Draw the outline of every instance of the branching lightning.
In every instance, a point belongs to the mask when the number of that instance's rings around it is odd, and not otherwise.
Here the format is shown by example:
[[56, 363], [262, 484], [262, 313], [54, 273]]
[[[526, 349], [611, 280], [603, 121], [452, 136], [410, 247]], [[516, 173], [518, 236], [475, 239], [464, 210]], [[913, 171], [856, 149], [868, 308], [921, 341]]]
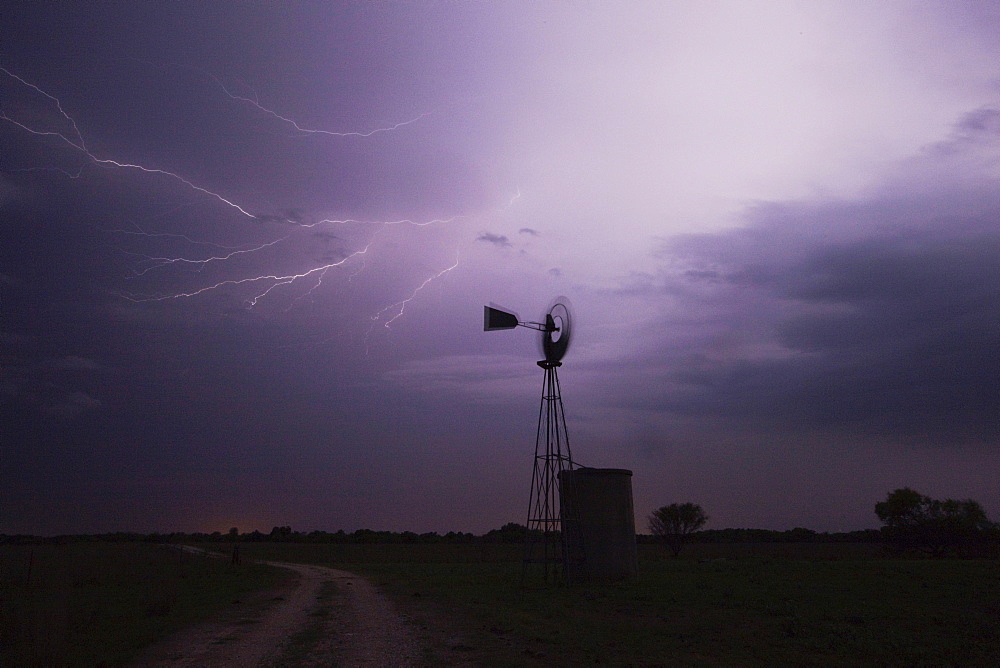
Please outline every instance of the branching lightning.
[[[379, 322], [383, 320], [382, 324], [386, 329], [390, 328], [392, 323], [403, 316], [406, 306], [415, 299], [426, 286], [459, 266], [459, 259], [456, 255], [455, 263], [428, 277], [413, 290], [408, 297], [387, 306], [371, 318], [372, 322], [365, 337], [366, 356], [368, 353], [370, 336]], [[390, 313], [391, 317], [386, 318]]]
[[[61, 116], [73, 127], [77, 140], [78, 144], [75, 144], [60, 133], [45, 133], [48, 134], [57, 134], [71, 144], [85, 151], [87, 150], [84, 139], [77, 126], [75, 121], [62, 107], [61, 103], [56, 97], [51, 95], [34, 84], [27, 81], [6, 69], [0, 66], [0, 71], [12, 78], [22, 85], [34, 91], [47, 98], [54, 103]], [[16, 123], [16, 122], [4, 116], [5, 119]]]
[[294, 120], [284, 116], [269, 108], [263, 106], [259, 101], [256, 91], [250, 88], [253, 94], [252, 98], [234, 94], [213, 74], [205, 73], [214, 80], [227, 96], [234, 100], [246, 103], [262, 112], [291, 126], [302, 135], [317, 134], [339, 137], [354, 137], [367, 138], [379, 133], [390, 132], [414, 123], [428, 116], [430, 112], [424, 112], [411, 119], [383, 127], [376, 128], [366, 132], [354, 131], [342, 132], [320, 129], [313, 129], [304, 127]]
[[[191, 189], [212, 197], [237, 211], [247, 217], [256, 219], [257, 217], [236, 203], [227, 199], [220, 194], [198, 185], [178, 174], [167, 170], [105, 158], [99, 158], [87, 149], [82, 138], [77, 142], [57, 131], [38, 130], [10, 117], [4, 112], [0, 112], [0, 120], [4, 120], [33, 135], [42, 136], [58, 137], [71, 147], [83, 154], [89, 161], [98, 166], [136, 170], [150, 174], [164, 175], [182, 183]], [[72, 124], [76, 128], [75, 122], [67, 116]], [[52, 99], [57, 99], [50, 95], [42, 93]], [[62, 106], [57, 101], [60, 111]]]
[[377, 315], [372, 318], [373, 323], [377, 323], [387, 314], [395, 311], [394, 315], [383, 323], [384, 328], [389, 328], [392, 323], [403, 315], [406, 305], [412, 301], [422, 289], [435, 280], [456, 268], [459, 264], [459, 260], [456, 256], [456, 261], [450, 266], [427, 278], [413, 290], [409, 297], [388, 306], [381, 310]]
[[411, 219], [404, 219], [385, 221], [366, 221], [355, 219], [325, 219], [312, 223], [299, 223], [303, 227], [314, 227], [318, 225], [327, 224], [345, 225], [350, 224], [373, 225], [383, 226], [404, 225], [409, 225], [417, 227], [421, 227], [436, 224], [447, 224], [463, 217], [457, 215], [446, 218], [437, 218], [425, 221], [415, 221]]
[[[132, 261], [131, 277], [135, 280], [172, 269], [183, 268], [190, 274], [205, 275], [204, 284], [182, 290], [145, 293], [118, 291], [120, 297], [134, 303], [194, 299], [215, 291], [239, 289], [246, 308], [252, 308], [281, 287], [303, 282], [306, 289], [290, 293], [289, 309], [319, 290], [330, 271], [345, 266], [357, 257], [358, 268], [349, 273], [348, 282], [360, 275], [367, 265], [366, 257], [375, 249], [379, 232], [393, 226], [423, 227], [451, 223], [463, 217], [459, 215], [426, 219], [370, 220], [328, 217], [313, 221], [303, 221], [299, 217], [265, 215], [215, 189], [209, 188], [180, 173], [137, 161], [99, 155], [90, 148], [78, 123], [58, 97], [4, 67], [0, 67], [0, 73], [24, 96], [35, 96], [41, 106], [31, 121], [24, 113], [16, 114], [0, 104], [0, 120], [39, 140], [48, 138], [83, 159], [75, 172], [53, 165], [7, 168], [7, 172], [44, 170], [57, 171], [78, 180], [88, 166], [129, 171], [151, 176], [165, 177], [201, 197], [222, 205], [239, 219], [256, 221], [253, 232], [257, 236], [276, 226], [285, 226], [285, 232], [273, 231], [269, 239], [236, 244], [212, 241], [191, 233], [149, 229], [149, 224], [132, 224], [130, 229], [106, 229], [101, 231], [123, 240], [132, 239], [135, 244], [149, 242], [164, 248], [181, 244], [190, 250], [186, 253], [150, 252], [121, 247], [116, 248]], [[368, 138], [375, 134], [393, 132], [418, 122], [430, 114], [424, 112], [407, 120], [364, 131], [336, 131], [306, 127], [295, 120], [261, 104], [255, 91], [249, 96], [234, 93], [213, 75], [209, 74], [226, 96], [292, 128], [301, 135]], [[296, 243], [315, 245], [308, 234], [349, 246], [348, 242], [331, 234], [306, 232], [320, 227], [346, 227], [356, 231], [372, 226], [375, 230], [361, 246], [330, 249], [319, 260], [303, 258]], [[407, 306], [428, 285], [456, 268], [459, 263], [456, 255], [455, 263], [429, 276], [413, 288], [408, 297], [382, 308], [372, 318], [368, 333], [379, 323], [388, 328], [404, 314]], [[307, 266], [291, 271], [253, 271], [250, 259], [257, 263], [284, 261]], [[49, 122], [36, 120], [49, 115]], [[209, 272], [223, 276], [208, 277]]]
[[[231, 252], [221, 255], [211, 256], [207, 258], [200, 259], [181, 257], [156, 257], [143, 255], [142, 263], [147, 266], [138, 266], [133, 270], [137, 276], [141, 276], [154, 269], [172, 264], [181, 264], [192, 265], [200, 268], [212, 262], [224, 262], [241, 255], [251, 254], [279, 244], [290, 237], [286, 236], [249, 248], [231, 250]], [[140, 254], [122, 251], [132, 255], [140, 255]], [[172, 236], [180, 236], [187, 239], [185, 235], [168, 235]], [[195, 242], [203, 245], [207, 242]], [[169, 236], [161, 234], [159, 236]]]
[[181, 234], [161, 232], [149, 232], [134, 224], [135, 230], [116, 229], [103, 231], [116, 234], [140, 236], [150, 238], [179, 239], [191, 245], [200, 245], [207, 246], [223, 250], [240, 250], [239, 246], [230, 246], [194, 239], [187, 235]]
[[275, 288], [281, 285], [286, 285], [300, 279], [318, 275], [319, 279], [330, 269], [341, 265], [354, 257], [368, 252], [369, 247], [367, 246], [352, 253], [340, 261], [321, 265], [300, 273], [284, 275], [269, 274], [240, 279], [228, 279], [188, 292], [138, 298], [130, 295], [122, 294], [123, 298], [136, 302], [172, 300], [177, 299], [194, 297], [227, 286], [250, 285], [263, 281], [268, 281], [272, 284], [248, 300], [249, 306], [254, 306], [258, 300], [264, 297]]

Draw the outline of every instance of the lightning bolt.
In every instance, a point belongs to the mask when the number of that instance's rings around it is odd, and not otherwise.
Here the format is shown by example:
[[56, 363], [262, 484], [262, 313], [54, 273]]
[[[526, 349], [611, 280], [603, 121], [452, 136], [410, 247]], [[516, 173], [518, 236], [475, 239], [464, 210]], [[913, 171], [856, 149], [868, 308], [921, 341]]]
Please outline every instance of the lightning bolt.
[[[55, 134], [61, 137], [69, 143], [86, 152], [86, 145], [82, 135], [79, 130], [74, 119], [63, 109], [60, 101], [54, 96], [46, 92], [36, 85], [27, 81], [3, 67], [0, 67], [0, 71], [12, 78], [24, 86], [31, 89], [52, 101], [55, 105], [61, 116], [73, 127], [77, 142], [75, 143], [60, 133], [45, 133], [48, 134]], [[12, 120], [8, 118], [5, 120]]]
[[508, 209], [512, 207], [522, 196], [521, 192], [519, 187], [517, 187], [516, 192], [511, 198], [508, 203], [504, 209]]
[[139, 236], [151, 238], [178, 239], [192, 245], [201, 245], [210, 246], [222, 250], [237, 250], [241, 247], [233, 246], [228, 246], [195, 239], [183, 234], [160, 232], [148, 232], [137, 225], [133, 224], [136, 229], [132, 230], [121, 229], [103, 230], [104, 232], [125, 235]]
[[121, 297], [134, 302], [142, 302], [172, 300], [195, 297], [226, 286], [250, 285], [264, 281], [272, 282], [268, 287], [251, 298], [247, 302], [250, 307], [255, 306], [258, 300], [265, 296], [278, 286], [289, 284], [300, 279], [319, 274], [320, 278], [331, 268], [341, 266], [354, 257], [366, 254], [371, 244], [351, 253], [339, 261], [325, 264], [312, 268], [304, 272], [284, 275], [268, 274], [239, 279], [227, 279], [198, 289], [190, 292], [182, 292], [165, 295], [139, 296], [120, 293]]
[[[236, 203], [227, 199], [220, 194], [198, 185], [178, 174], [167, 170], [104, 158], [99, 158], [88, 150], [82, 140], [78, 144], [58, 131], [39, 130], [12, 118], [4, 112], [0, 112], [0, 120], [4, 120], [36, 136], [49, 136], [58, 137], [71, 147], [83, 154], [89, 161], [98, 166], [119, 168], [129, 170], [136, 170], [150, 174], [164, 175], [182, 183], [191, 189], [209, 196], [223, 203], [249, 218], [256, 219], [257, 217]], [[50, 98], [55, 99], [52, 95], [45, 94]]]
[[465, 217], [457, 214], [448, 218], [437, 218], [424, 221], [415, 221], [411, 219], [403, 219], [387, 221], [366, 221], [355, 219], [325, 219], [311, 223], [302, 223], [301, 226], [306, 228], [313, 227], [323, 224], [344, 225], [353, 224], [387, 226], [402, 225], [410, 225], [416, 227], [421, 227], [436, 224], [443, 224], [450, 223]]
[[[248, 248], [233, 250], [227, 254], [214, 256], [202, 259], [195, 259], [180, 257], [162, 257], [144, 256], [143, 263], [150, 265], [139, 267], [133, 271], [136, 275], [141, 276], [154, 269], [173, 264], [182, 264], [191, 265], [201, 268], [212, 262], [223, 262], [242, 255], [252, 254], [274, 246], [290, 237], [286, 236], [278, 239]], [[122, 251], [128, 254], [135, 255], [142, 255], [126, 251]], [[208, 242], [193, 242], [205, 245]]]
[[338, 137], [356, 137], [367, 138], [382, 132], [390, 132], [417, 122], [431, 114], [427, 111], [411, 119], [383, 127], [379, 127], [366, 132], [354, 131], [341, 132], [328, 130], [307, 128], [290, 118], [283, 116], [272, 109], [263, 106], [254, 90], [248, 86], [253, 94], [253, 99], [233, 93], [224, 85], [220, 79], [211, 73], [205, 72], [231, 99], [245, 103], [272, 117], [292, 126], [296, 131], [303, 135], [317, 134]]
[[[214, 189], [198, 183], [178, 172], [147, 164], [99, 155], [90, 149], [78, 124], [59, 98], [6, 68], [0, 66], [0, 72], [28, 95], [40, 96], [43, 104], [55, 109], [56, 116], [65, 127], [55, 129], [39, 122], [16, 117], [0, 106], [0, 119], [26, 133], [39, 139], [50, 138], [83, 159], [76, 174], [60, 167], [30, 167], [11, 171], [53, 170], [75, 179], [80, 178], [87, 166], [136, 172], [144, 175], [166, 178], [199, 195], [215, 202], [241, 218], [266, 223], [290, 225], [296, 230], [307, 230], [323, 226], [374, 227], [376, 231], [363, 247], [342, 251], [345, 255], [334, 261], [325, 260], [297, 271], [272, 271], [237, 277], [227, 277], [183, 291], [150, 294], [118, 292], [119, 297], [132, 302], [146, 302], [191, 299], [225, 288], [239, 288], [249, 295], [243, 302], [250, 308], [282, 286], [304, 281], [310, 287], [292, 299], [289, 310], [302, 299], [318, 290], [331, 270], [344, 266], [357, 257], [360, 267], [349, 276], [349, 282], [360, 275], [366, 265], [365, 259], [371, 250], [380, 231], [393, 226], [421, 227], [451, 223], [464, 217], [457, 215], [420, 220], [409, 218], [389, 220], [368, 220], [330, 217], [306, 223], [296, 217], [264, 215]], [[146, 253], [120, 248], [116, 249], [135, 260], [131, 278], [141, 278], [156, 270], [182, 267], [201, 273], [211, 266], [224, 267], [245, 258], [260, 256], [292, 242], [294, 233], [277, 235], [263, 242], [235, 245], [217, 243], [174, 232], [149, 231], [134, 223], [134, 229], [103, 230], [123, 237], [158, 242], [182, 242], [193, 247], [212, 248], [210, 252], [187, 256]], [[379, 133], [395, 131], [415, 123], [429, 115], [424, 113], [404, 121], [367, 130], [347, 132], [310, 128], [261, 104], [255, 90], [250, 97], [233, 93], [214, 75], [207, 73], [229, 98], [247, 105], [305, 135], [366, 138]], [[454, 264], [424, 279], [408, 297], [383, 308], [372, 319], [372, 327], [380, 321], [387, 328], [404, 314], [407, 305], [429, 284], [458, 266], [458, 256]]]
[[372, 320], [377, 323], [385, 314], [397, 309], [399, 310], [394, 315], [383, 323], [384, 327], [388, 329], [392, 323], [403, 315], [406, 305], [412, 301], [417, 295], [422, 290], [429, 284], [454, 269], [459, 265], [459, 259], [457, 256], [455, 263], [450, 266], [427, 278], [414, 289], [409, 297], [388, 306], [381, 310]]
[[392, 323], [403, 315], [407, 305], [414, 300], [417, 296], [426, 286], [453, 270], [459, 266], [459, 258], [456, 254], [456, 259], [453, 264], [428, 277], [415, 287], [408, 297], [387, 306], [371, 318], [372, 322], [365, 336], [365, 343], [366, 357], [369, 352], [369, 340], [377, 324], [384, 317], [392, 313], [394, 314], [382, 323], [385, 328], [389, 329]]

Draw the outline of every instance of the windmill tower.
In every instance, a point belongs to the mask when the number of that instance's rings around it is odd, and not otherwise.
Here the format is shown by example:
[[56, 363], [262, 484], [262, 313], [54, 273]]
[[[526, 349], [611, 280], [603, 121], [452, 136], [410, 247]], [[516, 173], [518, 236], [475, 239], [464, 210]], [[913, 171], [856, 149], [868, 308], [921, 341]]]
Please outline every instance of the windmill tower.
[[493, 307], [484, 307], [484, 330], [488, 331], [526, 327], [541, 332], [541, 349], [544, 359], [536, 363], [544, 371], [542, 392], [537, 429], [532, 478], [526, 527], [525, 549], [522, 572], [522, 581], [526, 578], [530, 569], [540, 569], [544, 580], [565, 578], [568, 556], [581, 554], [581, 549], [566, 542], [580, 532], [569, 530], [573, 514], [560, 504], [560, 488], [561, 474], [574, 468], [566, 424], [558, 375], [558, 369], [570, 343], [571, 318], [567, 300], [561, 297], [556, 299], [545, 315], [544, 322], [521, 322], [516, 314]]

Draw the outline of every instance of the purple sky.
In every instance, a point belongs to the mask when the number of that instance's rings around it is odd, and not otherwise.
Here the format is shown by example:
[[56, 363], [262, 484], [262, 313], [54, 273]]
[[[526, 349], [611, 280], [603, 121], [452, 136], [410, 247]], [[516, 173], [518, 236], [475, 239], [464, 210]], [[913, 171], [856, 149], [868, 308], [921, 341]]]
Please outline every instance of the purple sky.
[[261, 529], [371, 529], [480, 532], [525, 519], [542, 378], [533, 332], [482, 332], [482, 304], [497, 302], [537, 320], [555, 295], [568, 295], [575, 308], [575, 338], [560, 375], [573, 455], [583, 465], [632, 469], [638, 527], [653, 508], [673, 502], [700, 502], [715, 527], [854, 529], [876, 526], [873, 505], [899, 486], [940, 498], [975, 498], [1000, 520], [1000, 355], [1000, 39], [1000, 13], [987, 3], [837, 2], [159, 3], [18, 3], [5, 12], [0, 74], [0, 533]]

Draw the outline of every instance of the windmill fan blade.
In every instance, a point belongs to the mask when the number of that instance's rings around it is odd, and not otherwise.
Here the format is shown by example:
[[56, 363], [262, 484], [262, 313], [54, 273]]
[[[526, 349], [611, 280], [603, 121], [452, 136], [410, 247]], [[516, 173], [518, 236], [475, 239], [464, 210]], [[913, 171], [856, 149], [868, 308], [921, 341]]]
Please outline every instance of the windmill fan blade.
[[489, 331], [511, 329], [516, 328], [519, 323], [517, 314], [507, 312], [499, 309], [488, 306], [484, 306], [484, 331]]
[[570, 344], [572, 329], [572, 324], [569, 301], [566, 297], [558, 297], [545, 316], [546, 324], [546, 331], [542, 332], [541, 343], [542, 352], [548, 362], [559, 362], [567, 352]]

